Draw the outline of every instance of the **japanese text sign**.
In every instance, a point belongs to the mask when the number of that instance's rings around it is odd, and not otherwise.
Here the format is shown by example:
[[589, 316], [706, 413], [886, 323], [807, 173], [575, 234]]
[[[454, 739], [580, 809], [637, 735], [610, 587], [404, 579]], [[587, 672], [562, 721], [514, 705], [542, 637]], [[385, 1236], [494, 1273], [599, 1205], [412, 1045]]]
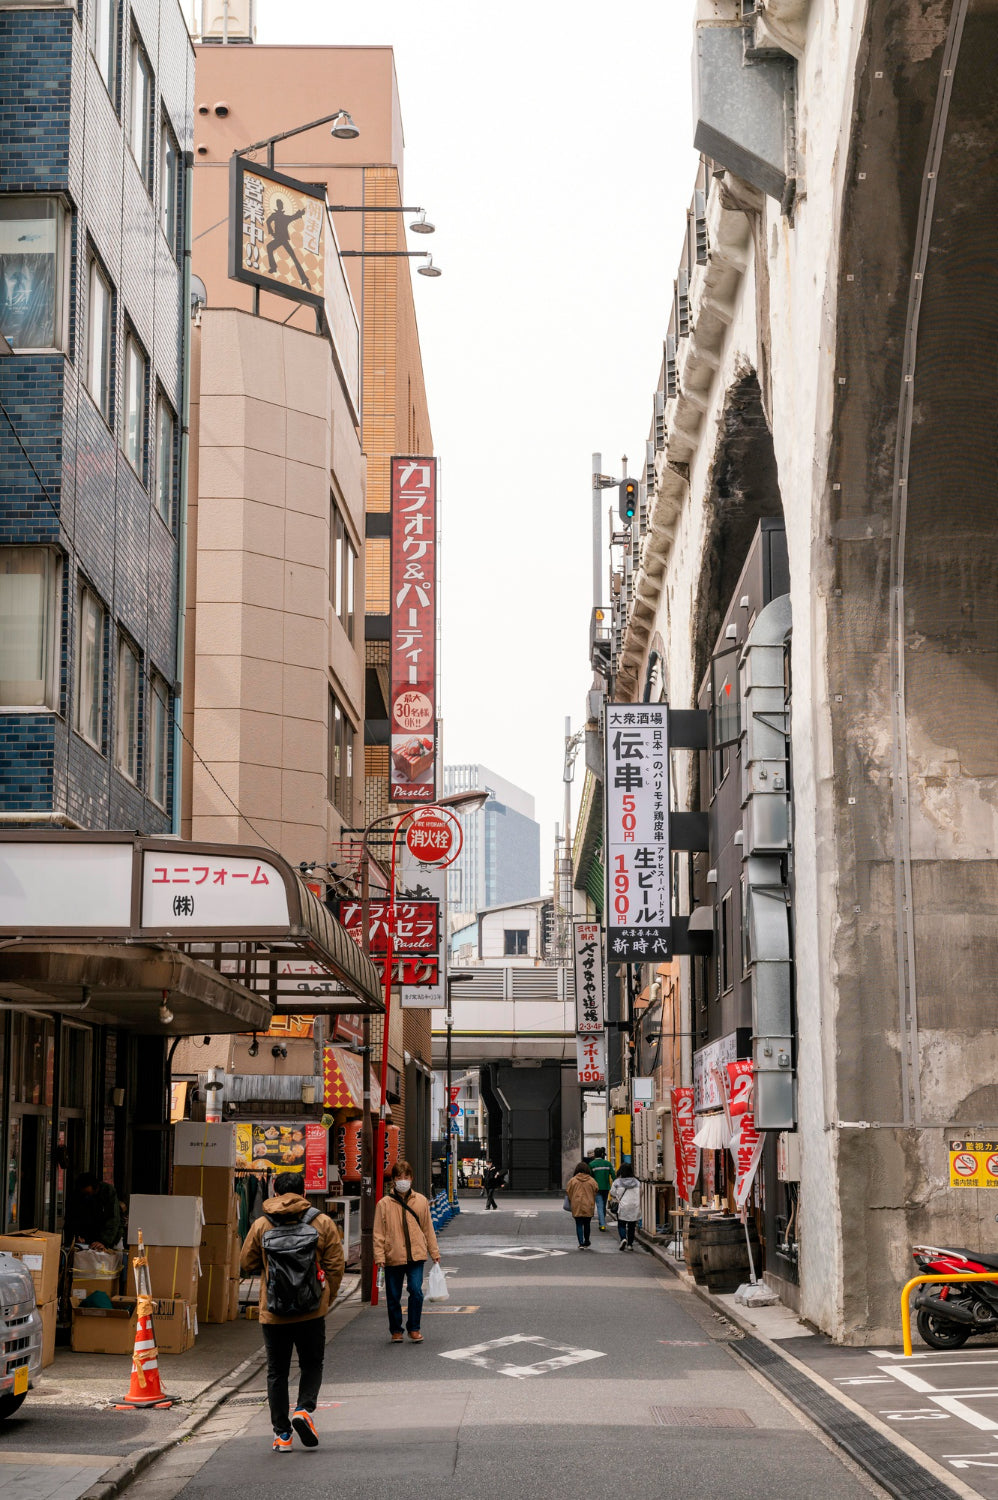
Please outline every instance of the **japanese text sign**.
[[[442, 934], [446, 932], [447, 869], [441, 866], [424, 863], [418, 856], [414, 856], [406, 844], [401, 850], [396, 885], [396, 893], [399, 900], [436, 900], [439, 904]], [[409, 971], [415, 974], [417, 967], [420, 975], [411, 986], [404, 980], [401, 994], [402, 1008], [422, 1008], [443, 1005], [445, 999], [443, 967], [438, 960], [434, 965], [433, 977], [423, 977], [432, 960], [430, 955], [422, 955], [419, 960], [413, 960]]]
[[178, 854], [145, 851], [143, 858], [142, 893], [142, 926], [173, 929], [180, 927], [216, 929], [253, 926], [268, 927], [288, 926], [289, 918], [287, 894], [282, 873], [271, 864], [252, 858], [214, 854]]
[[[398, 954], [437, 954], [439, 950], [439, 903], [433, 900], [399, 900], [393, 903], [374, 901], [369, 902], [369, 947], [372, 955], [384, 954], [388, 949], [389, 922], [393, 917], [393, 947]], [[339, 906], [339, 920], [356, 942], [362, 943], [362, 902], [343, 899]]]
[[998, 1142], [982, 1140], [950, 1140], [949, 1145], [950, 1185], [954, 1188], [973, 1188], [998, 1189]]
[[574, 969], [577, 1023], [576, 1028], [578, 1034], [600, 1033], [604, 1030], [605, 1018], [602, 941], [600, 923], [576, 922], [573, 928]]
[[235, 155], [230, 161], [229, 276], [284, 297], [323, 308], [327, 226], [325, 189], [301, 182]]
[[607, 827], [607, 958], [614, 963], [663, 961], [671, 956], [671, 870], [669, 824], [669, 775], [668, 706], [607, 704], [605, 734], [607, 766], [605, 784]]
[[671, 1099], [676, 1176], [676, 1197], [689, 1204], [697, 1178], [699, 1165], [699, 1148], [694, 1144], [695, 1128], [693, 1089], [688, 1086], [671, 1090]]
[[721, 1080], [721, 1072], [728, 1063], [737, 1060], [737, 1034], [733, 1032], [693, 1052], [693, 1074], [694, 1106], [697, 1114], [725, 1106], [725, 1096]]
[[406, 833], [406, 847], [410, 854], [420, 863], [435, 865], [450, 857], [455, 837], [452, 823], [432, 810], [426, 809], [415, 812]]
[[393, 457], [391, 461], [392, 519], [390, 641], [391, 678], [389, 715], [391, 769], [389, 795], [392, 801], [432, 803], [436, 794], [436, 640], [437, 618], [436, 532], [436, 461], [428, 457]]
[[[747, 1079], [749, 1090], [747, 1104], [736, 1117], [740, 1124], [737, 1138], [730, 1148], [735, 1168], [734, 1206], [740, 1213], [744, 1213], [763, 1150], [764, 1138], [755, 1125], [752, 1097], [754, 1082], [751, 1071], [742, 1071], [740, 1078]], [[731, 1081], [734, 1086], [736, 1075], [731, 1075]], [[734, 1109], [734, 1093], [731, 1104]]]
[[606, 1037], [604, 1032], [593, 1036], [576, 1036], [578, 1081], [583, 1086], [606, 1086]]

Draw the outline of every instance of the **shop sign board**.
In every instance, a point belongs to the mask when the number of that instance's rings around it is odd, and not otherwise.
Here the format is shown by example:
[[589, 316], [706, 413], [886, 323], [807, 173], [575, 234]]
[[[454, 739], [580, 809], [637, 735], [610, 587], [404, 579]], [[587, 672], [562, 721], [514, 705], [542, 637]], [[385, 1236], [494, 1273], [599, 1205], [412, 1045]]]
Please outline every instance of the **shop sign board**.
[[607, 894], [607, 960], [616, 963], [664, 961], [672, 957], [669, 756], [667, 705], [607, 704], [605, 732], [606, 758], [605, 796], [607, 825], [606, 848]]
[[581, 1035], [576, 1037], [578, 1082], [585, 1087], [606, 1087], [606, 1033], [585, 1036]]
[[265, 1122], [236, 1122], [236, 1166], [243, 1169], [252, 1167], [276, 1170], [303, 1170], [306, 1156], [306, 1122], [293, 1121], [287, 1123]]
[[[432, 900], [438, 903], [441, 921], [441, 936], [446, 932], [447, 868], [442, 866], [424, 863], [420, 857], [405, 847], [400, 850], [399, 863], [396, 876], [396, 892], [398, 897], [414, 900]], [[443, 1007], [445, 1003], [444, 966], [438, 959], [433, 980], [427, 979], [416, 985], [403, 984], [401, 990], [401, 1004], [403, 1008]]]
[[165, 929], [286, 926], [290, 920], [284, 877], [276, 867], [262, 860], [233, 855], [186, 852], [176, 855], [160, 850], [143, 852], [141, 918], [143, 927]]
[[390, 801], [412, 803], [433, 803], [436, 796], [436, 664], [437, 586], [436, 547], [437, 469], [433, 457], [393, 457], [391, 461], [391, 502], [392, 512], [390, 628]]
[[676, 1173], [676, 1197], [689, 1204], [696, 1183], [699, 1169], [699, 1150], [694, 1141], [696, 1131], [694, 1111], [694, 1091], [691, 1086], [671, 1089], [671, 1102]]
[[693, 1053], [693, 1087], [694, 1109], [697, 1114], [724, 1107], [725, 1103], [720, 1077], [727, 1064], [737, 1060], [737, 1033], [731, 1033]]
[[435, 866], [450, 856], [454, 840], [454, 826], [451, 821], [430, 809], [416, 811], [406, 831], [405, 839], [407, 850], [419, 862]]
[[229, 277], [318, 308], [324, 308], [327, 221], [325, 188], [297, 180], [236, 155], [230, 159]]
[[[388, 948], [389, 920], [393, 917], [392, 948], [399, 954], [437, 954], [439, 950], [439, 903], [435, 900], [397, 900], [393, 902], [373, 901], [369, 902], [369, 950], [372, 957], [385, 954]], [[339, 904], [339, 921], [358, 944], [362, 944], [362, 902], [353, 900], [342, 900]]]
[[603, 1032], [605, 1026], [604, 971], [601, 927], [599, 923], [576, 921], [573, 926], [573, 944], [577, 1029], [579, 1035]]
[[950, 1140], [949, 1148], [950, 1186], [954, 1188], [971, 1188], [998, 1189], [998, 1141], [976, 1140]]

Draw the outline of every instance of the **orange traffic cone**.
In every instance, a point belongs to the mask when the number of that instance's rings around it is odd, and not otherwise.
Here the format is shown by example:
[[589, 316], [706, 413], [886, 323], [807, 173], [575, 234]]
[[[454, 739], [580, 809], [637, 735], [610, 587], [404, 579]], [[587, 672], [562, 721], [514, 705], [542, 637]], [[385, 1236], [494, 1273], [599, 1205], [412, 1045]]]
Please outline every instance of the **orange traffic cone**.
[[162, 1389], [159, 1372], [152, 1313], [152, 1299], [147, 1295], [139, 1295], [136, 1306], [137, 1322], [132, 1360], [132, 1370], [129, 1391], [116, 1405], [116, 1410], [151, 1407], [165, 1409], [171, 1407], [176, 1398], [166, 1395]]

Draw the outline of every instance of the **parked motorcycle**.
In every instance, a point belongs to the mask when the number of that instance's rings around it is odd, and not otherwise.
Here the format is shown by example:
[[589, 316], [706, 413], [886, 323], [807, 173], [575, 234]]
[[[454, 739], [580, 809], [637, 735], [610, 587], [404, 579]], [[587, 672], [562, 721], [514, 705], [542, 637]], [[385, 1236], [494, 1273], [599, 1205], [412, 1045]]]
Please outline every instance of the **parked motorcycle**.
[[[971, 1336], [998, 1333], [998, 1280], [993, 1282], [940, 1283], [923, 1285], [913, 1301], [917, 1311], [917, 1329], [923, 1341], [935, 1349], [950, 1350], [961, 1348]], [[918, 1245], [913, 1248], [912, 1254], [920, 1273], [957, 1276], [962, 1273], [998, 1273], [998, 1255], [988, 1255], [968, 1249]]]

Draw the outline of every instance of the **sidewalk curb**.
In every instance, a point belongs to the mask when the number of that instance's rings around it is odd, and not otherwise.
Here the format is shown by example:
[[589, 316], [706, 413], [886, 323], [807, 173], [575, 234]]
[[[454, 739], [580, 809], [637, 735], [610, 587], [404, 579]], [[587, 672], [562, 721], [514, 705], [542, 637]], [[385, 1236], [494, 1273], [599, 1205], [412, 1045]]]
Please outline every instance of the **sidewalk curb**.
[[[978, 1492], [944, 1469], [935, 1460], [841, 1392], [782, 1347], [781, 1343], [766, 1337], [738, 1311], [720, 1302], [672, 1257], [639, 1232], [643, 1247], [705, 1304], [736, 1327], [745, 1339], [732, 1341], [727, 1346], [755, 1372], [768, 1381], [889, 1494], [900, 1500], [910, 1500], [913, 1491], [907, 1481], [901, 1485], [863, 1451], [863, 1444], [856, 1444], [814, 1406], [803, 1407], [791, 1387], [805, 1381], [841, 1409], [848, 1428], [861, 1423], [877, 1438], [930, 1477], [931, 1487], [925, 1485], [918, 1492], [928, 1500], [981, 1500]], [[778, 1361], [785, 1365], [790, 1381], [781, 1381], [769, 1368]], [[754, 1358], [748, 1343], [759, 1347], [767, 1358]]]
[[[169, 1450], [183, 1442], [195, 1432], [233, 1395], [264, 1367], [266, 1360], [266, 1349], [262, 1348], [220, 1377], [193, 1399], [189, 1418], [158, 1442], [137, 1450], [107, 1469], [101, 1477], [80, 1496], [80, 1500], [112, 1500], [123, 1492], [134, 1479]], [[330, 1313], [360, 1298], [360, 1281], [345, 1297], [333, 1304]]]

